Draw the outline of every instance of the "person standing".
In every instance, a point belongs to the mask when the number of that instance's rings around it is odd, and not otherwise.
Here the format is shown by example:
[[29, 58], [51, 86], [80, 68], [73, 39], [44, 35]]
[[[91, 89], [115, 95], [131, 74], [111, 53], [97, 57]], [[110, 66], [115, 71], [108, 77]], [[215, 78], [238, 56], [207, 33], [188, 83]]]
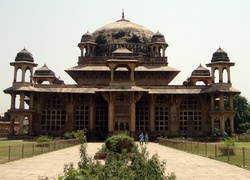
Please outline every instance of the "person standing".
[[144, 139], [144, 134], [142, 132], [139, 136], [140, 145], [143, 145]]
[[148, 144], [149, 140], [149, 137], [147, 133], [145, 135], [145, 144]]

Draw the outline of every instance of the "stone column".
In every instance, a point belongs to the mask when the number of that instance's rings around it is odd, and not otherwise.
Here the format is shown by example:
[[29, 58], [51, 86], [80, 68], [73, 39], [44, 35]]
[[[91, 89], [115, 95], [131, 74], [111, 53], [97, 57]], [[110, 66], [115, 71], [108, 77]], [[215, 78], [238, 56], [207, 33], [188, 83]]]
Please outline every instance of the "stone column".
[[25, 82], [25, 69], [24, 68], [20, 69], [22, 70], [22, 75], [21, 82]]
[[15, 66], [14, 71], [14, 77], [13, 82], [16, 82], [17, 76], [17, 68]]
[[230, 111], [233, 111], [234, 110], [233, 103], [233, 95], [231, 94], [229, 94], [229, 98], [230, 106]]
[[214, 135], [215, 125], [215, 120], [213, 116], [211, 116], [211, 131], [212, 135], [211, 133], [212, 137]]
[[220, 126], [221, 132], [222, 134], [225, 130], [225, 117], [222, 115], [220, 115]]
[[11, 94], [11, 107], [9, 108], [14, 109], [15, 109], [15, 102], [16, 94]]
[[19, 122], [19, 135], [23, 135], [23, 122], [24, 118], [22, 114], [21, 116], [18, 116]]
[[68, 131], [73, 131], [74, 129], [74, 121], [73, 123], [74, 115], [74, 111], [73, 96], [72, 94], [66, 94], [66, 100], [67, 104], [66, 109], [66, 115], [67, 113], [66, 119], [65, 130]]
[[231, 83], [230, 72], [230, 67], [227, 68], [227, 72], [228, 74], [227, 75], [228, 79], [228, 83]]
[[155, 118], [154, 120], [155, 111], [154, 106], [155, 104], [153, 95], [151, 95], [150, 106], [150, 117], [149, 122], [150, 120], [150, 132], [154, 132], [155, 128]]
[[22, 91], [20, 94], [20, 105], [19, 109], [24, 109], [24, 93]]
[[232, 136], [234, 133], [234, 115], [231, 115], [230, 120], [230, 132]]
[[108, 130], [111, 134], [114, 130], [114, 106], [112, 94], [110, 91], [109, 101], [108, 120], [109, 121], [108, 124]]
[[29, 124], [28, 134], [31, 135], [33, 134], [33, 116], [31, 114], [28, 118], [29, 122], [28, 126]]
[[34, 104], [34, 100], [32, 92], [29, 97], [30, 99], [29, 109], [31, 110], [34, 109], [33, 104]]
[[220, 95], [220, 110], [224, 110], [224, 94], [222, 92]]
[[213, 111], [215, 109], [214, 106], [214, 102], [215, 98], [214, 100], [214, 94], [211, 94], [211, 110]]
[[135, 104], [134, 91], [132, 94], [130, 109], [131, 114], [130, 119], [130, 132], [133, 133], [135, 132], [136, 117], [135, 110], [136, 112], [135, 108], [136, 108]]
[[90, 117], [89, 118], [90, 123], [89, 128], [90, 128], [90, 132], [93, 132], [94, 128], [94, 101], [91, 97], [90, 103], [89, 110]]
[[219, 68], [219, 83], [222, 83], [223, 81], [223, 77], [222, 70], [223, 69]]

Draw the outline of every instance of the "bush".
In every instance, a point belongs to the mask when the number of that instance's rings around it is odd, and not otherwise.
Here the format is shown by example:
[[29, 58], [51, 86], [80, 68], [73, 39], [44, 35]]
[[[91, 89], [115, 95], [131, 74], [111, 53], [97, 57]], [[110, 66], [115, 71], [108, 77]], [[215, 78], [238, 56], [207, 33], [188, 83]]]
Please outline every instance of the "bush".
[[70, 132], [65, 132], [63, 135], [63, 139], [75, 139], [76, 137], [76, 132], [74, 131]]
[[85, 133], [86, 135], [86, 130], [77, 130], [79, 131], [65, 132], [63, 135], [63, 139], [76, 139], [76, 138], [83, 142], [83, 144], [86, 140], [86, 136]]
[[48, 142], [52, 140], [52, 138], [47, 135], [41, 135], [35, 139], [37, 140], [35, 141], [40, 142]]
[[136, 148], [136, 145], [133, 138], [125, 134], [120, 134], [109, 137], [104, 143], [105, 143], [105, 147], [108, 152], [117, 153], [122, 153], [124, 151], [128, 152], [126, 153], [131, 153], [135, 152]]
[[221, 147], [219, 148], [223, 156], [228, 156], [226, 155], [232, 156], [230, 155], [235, 155], [234, 148], [236, 140], [234, 138], [230, 137], [229, 137], [225, 139], [224, 144], [226, 147]]
[[150, 180], [152, 179], [167, 180], [175, 180], [176, 178], [174, 173], [168, 176], [165, 175], [165, 161], [160, 161], [159, 157], [156, 153], [151, 157], [149, 157], [148, 153], [145, 147], [141, 147], [141, 151], [138, 150], [134, 153], [133, 153], [131, 158], [127, 158], [127, 153], [124, 152], [116, 154], [112, 153], [104, 160], [104, 164], [101, 164], [100, 161], [95, 161], [91, 158], [87, 156], [86, 151], [86, 143], [81, 145], [80, 152], [81, 156], [81, 160], [78, 165], [78, 169], [74, 169], [72, 164], [70, 165], [65, 165], [64, 170], [64, 175], [58, 178], [61, 180], [77, 180], [84, 179], [99, 180], [99, 179], [103, 180], [105, 179], [116, 180], [120, 179], [125, 180], [142, 180], [146, 179]]

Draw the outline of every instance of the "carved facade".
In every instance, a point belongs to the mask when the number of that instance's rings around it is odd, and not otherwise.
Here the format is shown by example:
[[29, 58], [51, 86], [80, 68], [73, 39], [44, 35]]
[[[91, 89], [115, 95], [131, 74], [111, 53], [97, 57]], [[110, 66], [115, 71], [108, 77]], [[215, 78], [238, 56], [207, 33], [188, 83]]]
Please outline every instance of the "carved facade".
[[[229, 59], [226, 52], [219, 48], [212, 56], [212, 60], [206, 65], [211, 68], [211, 72], [201, 65], [191, 73], [191, 76], [180, 85], [168, 85], [180, 71], [168, 66], [168, 59], [166, 55], [167, 44], [163, 35], [159, 32], [155, 33], [144, 27], [131, 22], [125, 19], [123, 14], [122, 19], [102, 27], [91, 33], [87, 32], [83, 35], [79, 44], [80, 55], [76, 66], [65, 70], [75, 81], [76, 85], [66, 85], [62, 79], [56, 77], [54, 72], [45, 65], [34, 71], [37, 66], [31, 53], [25, 49], [18, 53], [14, 61], [9, 64], [14, 67], [14, 78], [12, 86], [3, 91], [11, 96], [11, 106], [9, 110], [12, 122], [19, 121], [19, 135], [23, 133], [23, 121], [28, 119], [29, 129], [28, 136], [44, 134], [48, 133], [55, 136], [62, 136], [66, 131], [80, 130], [86, 128], [91, 138], [98, 137], [104, 137], [109, 134], [124, 133], [135, 135], [139, 134], [143, 131], [148, 133], [151, 137], [161, 134], [171, 137], [178, 136], [184, 133], [189, 137], [195, 137], [208, 136], [214, 133], [214, 129], [218, 128], [230, 134], [234, 134], [234, 120], [235, 112], [233, 108], [233, 97], [241, 92], [232, 87], [230, 75], [230, 67], [235, 65]], [[15, 134], [13, 125], [11, 133]]]

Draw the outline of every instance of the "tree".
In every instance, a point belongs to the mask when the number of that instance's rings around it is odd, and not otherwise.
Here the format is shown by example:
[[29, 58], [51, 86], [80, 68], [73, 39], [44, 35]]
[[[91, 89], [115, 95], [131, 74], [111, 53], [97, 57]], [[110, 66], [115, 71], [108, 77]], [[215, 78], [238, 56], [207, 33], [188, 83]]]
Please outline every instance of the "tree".
[[244, 97], [240, 95], [238, 95], [233, 98], [234, 110], [237, 112], [235, 117], [234, 126], [237, 130], [238, 129], [240, 124], [241, 124], [245, 123], [250, 122], [250, 106], [248, 100]]

